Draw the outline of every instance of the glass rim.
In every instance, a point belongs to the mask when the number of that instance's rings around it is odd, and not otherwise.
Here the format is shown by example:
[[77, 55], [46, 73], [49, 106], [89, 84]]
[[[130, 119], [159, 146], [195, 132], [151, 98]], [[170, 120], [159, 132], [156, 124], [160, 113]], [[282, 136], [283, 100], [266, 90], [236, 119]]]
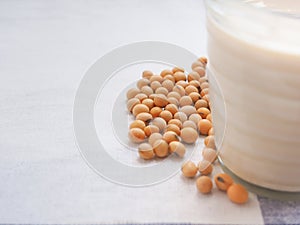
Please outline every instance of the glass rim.
[[[297, 20], [299, 20], [300, 22], [300, 12], [298, 13], [290, 13], [283, 11], [277, 10], [267, 7], [259, 7], [258, 4], [256, 4], [250, 0], [227, 0], [225, 1], [219, 1], [223, 4], [237, 4], [241, 7], [261, 13], [269, 14], [272, 16], [276, 16], [288, 19]], [[220, 0], [204, 0], [206, 7], [209, 7], [210, 3], [211, 2], [215, 2]]]

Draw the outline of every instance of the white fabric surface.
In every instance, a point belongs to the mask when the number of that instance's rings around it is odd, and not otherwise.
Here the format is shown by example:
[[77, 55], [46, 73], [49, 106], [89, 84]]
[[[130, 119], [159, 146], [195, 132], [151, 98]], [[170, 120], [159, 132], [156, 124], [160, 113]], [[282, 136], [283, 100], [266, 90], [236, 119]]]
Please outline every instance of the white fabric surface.
[[263, 222], [256, 195], [251, 195], [249, 203], [243, 206], [238, 206], [229, 202], [225, 194], [215, 190], [212, 195], [201, 195], [196, 192], [194, 181], [184, 179], [179, 175], [161, 184], [145, 188], [132, 188], [115, 185], [101, 178], [90, 169], [81, 157], [75, 143], [72, 127], [72, 106], [77, 86], [85, 72], [96, 59], [115, 47], [135, 41], [148, 40], [165, 41], [179, 45], [199, 55], [205, 55], [206, 40], [203, 2], [194, 0], [180, 1], [139, 1], [135, 0], [125, 1], [67, 1], [39, 1], [35, 0], [21, 1], [0, 1], [0, 152], [0, 223], [79, 223], [158, 222], [225, 223], [246, 223], [259, 224]]

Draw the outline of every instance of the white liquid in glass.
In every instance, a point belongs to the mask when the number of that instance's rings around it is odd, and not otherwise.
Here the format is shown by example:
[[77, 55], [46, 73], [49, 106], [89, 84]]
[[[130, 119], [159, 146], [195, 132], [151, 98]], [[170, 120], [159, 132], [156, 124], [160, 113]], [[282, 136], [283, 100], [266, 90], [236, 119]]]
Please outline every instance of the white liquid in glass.
[[[212, 110], [217, 138], [220, 142], [222, 126], [226, 127], [220, 152], [220, 156], [225, 165], [238, 176], [254, 184], [277, 190], [300, 192], [300, 45], [300, 24], [300, 20], [295, 18], [295, 15], [287, 16], [279, 13], [297, 14], [300, 9], [300, 1], [284, 1], [266, 0], [264, 1], [247, 1], [247, 8], [244, 4], [236, 9], [232, 8], [234, 1], [225, 1], [221, 8], [225, 12], [216, 15], [209, 9], [211, 3], [207, 0], [208, 10], [207, 24], [208, 34], [208, 44], [209, 70], [216, 78], [223, 93], [226, 110], [226, 121], [220, 118], [220, 113], [217, 106], [213, 106]], [[249, 6], [249, 12], [240, 12], [241, 16], [236, 15], [236, 10], [246, 10]], [[219, 96], [212, 96], [213, 100]], [[250, 9], [255, 7], [263, 9]], [[275, 11], [274, 15], [269, 11]]]

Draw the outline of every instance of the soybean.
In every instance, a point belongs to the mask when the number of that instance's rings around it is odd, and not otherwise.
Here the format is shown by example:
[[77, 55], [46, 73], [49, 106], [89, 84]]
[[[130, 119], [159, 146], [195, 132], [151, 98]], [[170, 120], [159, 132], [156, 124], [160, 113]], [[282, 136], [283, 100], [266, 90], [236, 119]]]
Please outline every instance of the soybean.
[[139, 113], [136, 117], [137, 120], [141, 120], [145, 122], [147, 124], [153, 119], [152, 115], [150, 113], [142, 112], [143, 113]]
[[178, 136], [175, 132], [171, 131], [168, 131], [164, 133], [163, 136], [163, 140], [164, 140], [169, 144], [171, 142], [175, 141], [179, 141], [179, 137]]
[[197, 174], [198, 170], [197, 166], [192, 161], [188, 161], [186, 162], [182, 165], [182, 166], [181, 170], [184, 176], [189, 178], [193, 178]]
[[154, 153], [153, 148], [150, 144], [146, 143], [143, 143], [139, 145], [138, 150], [139, 156], [143, 159], [148, 160], [154, 158], [155, 154]]
[[168, 103], [167, 97], [165, 95], [161, 94], [157, 94], [154, 98], [154, 104], [157, 106], [161, 107], [165, 107]]
[[141, 102], [140, 101], [140, 100], [136, 98], [132, 98], [128, 100], [127, 103], [127, 108], [129, 112], [132, 112], [133, 107]]
[[184, 142], [185, 142], [189, 144], [195, 143], [198, 137], [198, 134], [196, 130], [190, 127], [186, 127], [181, 130], [181, 134], [180, 136]]
[[181, 142], [177, 141], [173, 141], [169, 143], [169, 149], [170, 153], [174, 153], [180, 157], [183, 157], [185, 155], [186, 149], [185, 147]]
[[229, 187], [233, 184], [233, 179], [228, 174], [224, 173], [221, 173], [216, 175], [215, 174], [214, 179], [215, 183], [219, 190], [220, 189], [222, 191], [227, 191]]
[[127, 92], [127, 99], [129, 99], [133, 98], [138, 94], [141, 92], [138, 88], [130, 88]]
[[145, 70], [144, 72], [143, 70], [142, 77], [149, 80], [152, 75], [153, 77], [153, 72], [148, 70]]
[[150, 114], [151, 114], [153, 118], [160, 116], [159, 115], [162, 111], [163, 110], [159, 107], [156, 106], [154, 107], [150, 110]]
[[203, 175], [207, 175], [211, 174], [213, 170], [213, 166], [212, 165], [209, 161], [205, 160], [201, 160], [203, 161], [200, 161], [198, 165], [198, 169], [202, 176]]
[[176, 133], [178, 135], [180, 135], [180, 129], [177, 125], [173, 124], [168, 124], [166, 128], [166, 131], [172, 131]]
[[152, 134], [155, 133], [159, 133], [159, 128], [157, 126], [153, 125], [149, 125], [145, 127], [144, 130], [146, 136], [148, 137]]
[[166, 129], [166, 125], [167, 125], [165, 120], [159, 117], [157, 117], [153, 119], [152, 124], [158, 127], [160, 131], [160, 132], [164, 131], [165, 127]]
[[207, 194], [211, 192], [213, 185], [212, 181], [211, 180], [208, 176], [200, 176], [196, 181], [196, 186], [198, 191], [204, 194]]
[[159, 116], [167, 122], [173, 118], [173, 116], [171, 112], [167, 110], [163, 110], [160, 114]]
[[243, 186], [240, 184], [232, 184], [227, 190], [227, 195], [230, 200], [235, 203], [239, 204], [243, 204], [247, 202], [248, 200], [248, 193], [244, 186]]
[[143, 130], [146, 126], [144, 121], [140, 120], [136, 120], [131, 123], [129, 128], [131, 129], [134, 128], [139, 128]]
[[130, 128], [128, 135], [131, 141], [136, 142], [134, 143], [139, 143], [143, 142], [145, 138], [145, 134], [143, 130], [139, 128], [132, 128], [131, 130]]
[[149, 111], [149, 109], [146, 105], [142, 104], [138, 104], [134, 106], [132, 110], [133, 115], [136, 116], [141, 113], [145, 112], [148, 113]]
[[161, 157], [162, 158], [167, 156], [169, 151], [168, 150], [168, 144], [165, 140], [159, 139], [154, 142], [153, 147], [154, 152], [157, 157]]
[[212, 124], [209, 120], [205, 119], [203, 119], [199, 121], [198, 124], [198, 129], [200, 132], [200, 134], [205, 135], [207, 135], [209, 130], [212, 128]]
[[149, 144], [153, 146], [154, 142], [158, 140], [162, 139], [162, 135], [159, 133], [155, 133], [151, 134], [148, 140]]

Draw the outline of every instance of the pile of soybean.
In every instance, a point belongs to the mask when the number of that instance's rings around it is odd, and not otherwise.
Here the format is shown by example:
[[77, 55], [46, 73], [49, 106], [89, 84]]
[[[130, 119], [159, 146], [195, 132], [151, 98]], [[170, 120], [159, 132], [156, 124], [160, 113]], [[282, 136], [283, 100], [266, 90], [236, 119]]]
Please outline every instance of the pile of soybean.
[[[183, 143], [187, 144], [191, 144], [195, 143], [199, 135], [213, 135], [212, 118], [210, 113], [208, 87], [209, 87], [205, 69], [207, 62], [206, 57], [201, 57], [192, 64], [192, 73], [186, 74], [183, 68], [177, 67], [170, 69], [165, 69], [158, 75], [153, 74], [153, 72], [147, 70], [142, 73], [142, 78], [137, 81], [136, 87], [128, 90], [127, 95], [127, 109], [134, 115], [135, 119], [129, 126], [129, 136], [130, 140], [136, 143], [141, 143], [138, 149], [140, 157], [147, 160], [153, 159], [155, 157], [162, 158], [174, 153], [180, 157], [184, 156], [186, 149]], [[210, 136], [210, 140], [213, 140], [213, 136]]]
[[[185, 144], [194, 144], [200, 135], [208, 136], [204, 140], [205, 147], [202, 151], [203, 158], [197, 166], [190, 160], [182, 165], [182, 172], [185, 177], [194, 178], [199, 170], [201, 176], [196, 180], [197, 189], [204, 194], [210, 193], [213, 185], [209, 176], [213, 170], [213, 164], [217, 157], [217, 153], [214, 138], [214, 130], [212, 124], [212, 118], [210, 109], [209, 84], [206, 75], [207, 58], [201, 57], [191, 64], [192, 72], [186, 73], [184, 69], [179, 67], [163, 70], [158, 76], [149, 70], [144, 71], [140, 80], [137, 81], [136, 87], [132, 88], [127, 91], [127, 109], [136, 118], [129, 126], [129, 130], [128, 135], [130, 140], [135, 143], [140, 143], [138, 150], [139, 156], [143, 159], [150, 160], [156, 157], [163, 158], [171, 154], [175, 154], [179, 157], [183, 157], [186, 151]], [[221, 190], [226, 191], [231, 186], [244, 194], [244, 199], [239, 199], [240, 193], [237, 196], [230, 194], [229, 198], [236, 203], [243, 203], [247, 201], [248, 197], [247, 191], [242, 187], [233, 185], [233, 181], [227, 179], [228, 177], [224, 180], [221, 174], [221, 178], [215, 178], [216, 185]], [[226, 188], [222, 188], [225, 184]], [[231, 183], [228, 186], [227, 182]], [[231, 191], [226, 193], [233, 193]]]

